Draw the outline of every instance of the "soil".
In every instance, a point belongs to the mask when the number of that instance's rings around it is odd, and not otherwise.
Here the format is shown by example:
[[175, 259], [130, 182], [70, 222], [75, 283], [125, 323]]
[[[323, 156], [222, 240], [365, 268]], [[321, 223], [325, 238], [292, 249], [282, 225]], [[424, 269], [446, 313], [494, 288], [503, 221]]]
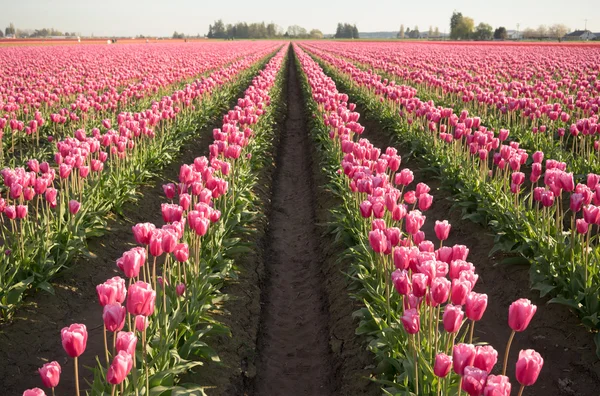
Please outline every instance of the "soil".
[[448, 220], [452, 226], [450, 236], [444, 245], [463, 244], [470, 249], [468, 260], [475, 264], [479, 279], [474, 291], [488, 294], [488, 307], [482, 319], [475, 326], [475, 342], [489, 343], [498, 350], [499, 362], [492, 373], [501, 373], [505, 347], [511, 332], [508, 326], [508, 309], [511, 303], [519, 298], [529, 298], [538, 308], [533, 320], [526, 331], [516, 335], [511, 348], [507, 373], [513, 384], [513, 394], [519, 388], [515, 378], [514, 369], [520, 349], [534, 349], [544, 357], [544, 367], [535, 385], [525, 390], [525, 394], [551, 396], [586, 396], [598, 395], [600, 387], [600, 362], [595, 354], [595, 346], [591, 335], [580, 323], [578, 318], [564, 306], [547, 303], [547, 299], [540, 298], [538, 293], [530, 289], [528, 266], [499, 264], [504, 257], [500, 254], [488, 256], [494, 245], [494, 237], [489, 230], [481, 225], [463, 219], [460, 211], [452, 208], [451, 192], [441, 188], [439, 178], [422, 170], [429, 166], [418, 158], [408, 156], [408, 151], [392, 132], [386, 130], [359, 105], [356, 109], [361, 115], [361, 123], [366, 127], [363, 136], [384, 151], [389, 145], [397, 148], [403, 159], [401, 168], [407, 167], [414, 172], [415, 178], [413, 185], [422, 181], [430, 186], [434, 200], [430, 210], [424, 213], [427, 219], [422, 229], [427, 238], [438, 244], [433, 227], [436, 220]]
[[274, 183], [265, 262], [265, 278], [262, 298], [261, 325], [259, 332], [257, 374], [254, 386], [254, 395], [332, 395], [332, 371], [329, 344], [327, 299], [321, 274], [323, 258], [319, 250], [319, 239], [316, 227], [315, 202], [316, 190], [312, 176], [310, 149], [307, 130], [304, 118], [301, 93], [295, 64], [292, 60], [288, 73], [288, 114], [280, 144]]
[[92, 371], [85, 368], [96, 366], [95, 357], [104, 354], [102, 308], [98, 303], [95, 287], [109, 278], [123, 274], [116, 268], [116, 260], [125, 251], [136, 245], [131, 229], [132, 225], [141, 222], [151, 222], [158, 225], [163, 225], [160, 204], [164, 202], [163, 184], [172, 181], [177, 181], [181, 163], [191, 163], [195, 157], [207, 154], [209, 145], [212, 141], [212, 128], [216, 126], [212, 122], [198, 133], [198, 138], [191, 141], [182, 148], [179, 157], [174, 159], [173, 163], [160, 172], [161, 176], [139, 189], [141, 199], [125, 206], [123, 217], [113, 217], [109, 219], [105, 236], [88, 240], [89, 249], [96, 257], [92, 259], [79, 259], [68, 269], [62, 271], [52, 282], [56, 294], [40, 292], [26, 298], [26, 303], [17, 313], [13, 321], [0, 325], [0, 381], [5, 395], [17, 395], [30, 388], [43, 386], [36, 370], [46, 362], [55, 360], [59, 362], [62, 368], [61, 380], [56, 390], [58, 394], [74, 394], [73, 360], [67, 356], [62, 347], [60, 333], [62, 328], [73, 323], [84, 323], [89, 331], [86, 352], [79, 358], [80, 388], [87, 389], [86, 381], [92, 381]]

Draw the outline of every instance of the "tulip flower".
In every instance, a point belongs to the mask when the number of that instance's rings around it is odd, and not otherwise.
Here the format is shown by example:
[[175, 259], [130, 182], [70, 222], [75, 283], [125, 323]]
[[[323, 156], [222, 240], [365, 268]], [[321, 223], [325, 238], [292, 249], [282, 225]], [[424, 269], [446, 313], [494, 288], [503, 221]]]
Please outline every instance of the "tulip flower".
[[454, 346], [452, 359], [454, 372], [460, 376], [463, 376], [465, 367], [472, 366], [475, 358], [476, 352], [475, 347], [471, 344], [466, 344], [462, 343]]
[[521, 385], [520, 395], [522, 392], [524, 387], [533, 385], [537, 380], [544, 363], [543, 359], [539, 353], [531, 349], [520, 351], [518, 360], [516, 364], [516, 379]]
[[127, 311], [133, 315], [137, 315], [150, 316], [154, 313], [155, 305], [156, 293], [149, 284], [141, 281], [139, 281], [129, 286], [127, 297]]
[[115, 348], [117, 353], [121, 351], [124, 351], [131, 355], [132, 357], [135, 356], [135, 352], [137, 343], [137, 338], [133, 332], [127, 332], [119, 331], [117, 334]]
[[402, 295], [407, 295], [411, 290], [411, 283], [408, 276], [408, 272], [406, 270], [402, 270], [398, 269], [393, 272], [391, 276], [392, 282], [397, 292]]
[[184, 283], [179, 283], [176, 287], [176, 294], [181, 297], [185, 292], [186, 288]]
[[402, 323], [407, 333], [412, 335], [418, 333], [420, 329], [420, 321], [419, 312], [415, 308], [409, 309], [405, 311], [403, 316], [401, 318]]
[[443, 325], [445, 330], [449, 333], [456, 333], [460, 330], [462, 323], [464, 313], [461, 306], [456, 306], [449, 304], [445, 308], [443, 316]]
[[46, 396], [46, 394], [42, 389], [38, 388], [35, 388], [31, 389], [24, 391], [23, 396]]
[[137, 315], [135, 318], [135, 326], [137, 331], [141, 332], [145, 331], [149, 323], [149, 322], [147, 317], [142, 315]]
[[419, 273], [415, 273], [412, 277], [412, 286], [413, 294], [417, 297], [422, 297], [426, 295], [427, 289], [427, 285], [429, 281], [429, 277], [425, 274]]
[[461, 388], [471, 396], [480, 396], [483, 392], [487, 378], [488, 374], [485, 370], [482, 370], [471, 366], [467, 366], [464, 370], [464, 374], [461, 380]]
[[512, 303], [509, 309], [509, 314], [508, 323], [512, 330], [512, 332], [506, 348], [502, 375], [505, 375], [508, 361], [508, 357], [512, 341], [516, 332], [522, 332], [527, 328], [537, 309], [537, 306], [533, 305], [530, 300], [522, 298]]
[[449, 280], [442, 276], [443, 277], [437, 276], [439, 277], [434, 278], [431, 284], [430, 290], [432, 298], [436, 304], [442, 304], [447, 302], [450, 293], [451, 283]]
[[440, 353], [436, 355], [434, 367], [434, 374], [438, 377], [442, 378], [447, 376], [450, 371], [452, 367], [452, 358], [444, 353]]
[[509, 378], [505, 376], [501, 375], [490, 375], [487, 377], [487, 381], [483, 391], [483, 396], [510, 396], [511, 392], [511, 384]]
[[79, 389], [78, 368], [78, 357], [85, 351], [87, 342], [88, 333], [85, 325], [81, 324], [73, 324], [68, 327], [63, 328], [61, 331], [62, 345], [68, 355], [74, 358], [76, 394], [78, 396], [80, 395]]
[[42, 367], [38, 369], [41, 379], [45, 387], [53, 389], [53, 395], [54, 393], [54, 388], [59, 384], [61, 371], [61, 367], [59, 363], [55, 361], [48, 363], [44, 364]]
[[133, 361], [132, 356], [123, 350], [121, 350], [114, 358], [112, 363], [106, 375], [106, 379], [109, 384], [116, 385], [121, 384], [130, 372], [133, 365]]
[[69, 212], [73, 215], [77, 214], [79, 212], [81, 205], [78, 201], [74, 200], [70, 200], [69, 203]]
[[476, 346], [476, 355], [474, 361], [473, 366], [486, 371], [489, 375], [497, 362], [498, 354], [496, 350], [490, 345], [484, 346]]
[[451, 226], [446, 219], [442, 222], [438, 221], [435, 222], [434, 230], [437, 238], [441, 241], [448, 239], [449, 234], [451, 227]]
[[125, 301], [126, 293], [125, 280], [119, 277], [114, 277], [104, 282], [106, 283], [101, 284], [96, 287], [97, 293], [99, 300], [101, 306], [105, 306], [109, 304], [119, 303], [120, 304]]

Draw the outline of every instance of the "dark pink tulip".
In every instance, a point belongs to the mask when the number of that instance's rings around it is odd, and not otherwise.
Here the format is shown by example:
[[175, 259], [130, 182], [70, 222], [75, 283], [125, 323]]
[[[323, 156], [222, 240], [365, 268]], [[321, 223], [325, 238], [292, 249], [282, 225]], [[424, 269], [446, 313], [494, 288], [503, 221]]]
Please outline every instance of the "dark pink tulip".
[[573, 212], [578, 212], [582, 209], [585, 199], [584, 194], [575, 193], [570, 195], [570, 210]]
[[55, 188], [50, 187], [46, 189], [45, 196], [46, 201], [52, 205], [53, 207], [56, 206], [57, 202], [56, 203], [57, 191]]
[[118, 303], [112, 303], [104, 306], [103, 313], [103, 318], [104, 324], [107, 330], [112, 332], [119, 331], [124, 327], [126, 314], [126, 308], [122, 306]]
[[74, 215], [78, 213], [80, 209], [81, 205], [78, 201], [74, 200], [70, 200], [69, 203], [69, 209], [70, 213]]
[[437, 237], [440, 241], [444, 241], [448, 238], [451, 227], [447, 220], [441, 221], [443, 222], [437, 221], [435, 223], [434, 230]]
[[430, 191], [430, 187], [427, 184], [423, 183], [418, 183], [415, 190], [416, 194], [416, 196], [420, 197], [421, 195], [429, 192]]
[[69, 356], [74, 358], [80, 356], [84, 352], [86, 348], [88, 335], [86, 326], [82, 324], [73, 324], [68, 327], [66, 327], [61, 330], [62, 346]]
[[544, 363], [544, 361], [540, 354], [533, 350], [529, 349], [520, 351], [518, 360], [516, 364], [516, 378], [519, 383], [524, 386], [532, 386], [537, 380]]
[[133, 361], [131, 355], [124, 351], [120, 351], [114, 358], [112, 363], [108, 370], [106, 375], [106, 379], [108, 383], [113, 385], [117, 385], [123, 382], [131, 370], [133, 365]]
[[16, 208], [16, 215], [17, 219], [24, 219], [26, 216], [27, 218], [28, 211], [28, 207], [25, 205], [17, 205]]
[[369, 231], [369, 242], [374, 252], [379, 254], [384, 252], [387, 246], [387, 239], [384, 232], [380, 230]]
[[487, 379], [488, 373], [484, 370], [479, 369], [471, 366], [467, 366], [464, 370], [464, 374], [462, 380], [462, 389], [466, 392], [471, 396], [480, 396], [483, 392], [484, 387]]
[[487, 379], [486, 385], [483, 392], [483, 396], [510, 396], [511, 392], [511, 386], [509, 378], [505, 376], [501, 375], [490, 375]]
[[596, 224], [599, 222], [600, 218], [600, 207], [599, 207], [592, 205], [588, 205], [583, 208], [583, 216], [585, 221], [589, 224]]
[[472, 366], [476, 353], [474, 345], [461, 343], [454, 346], [453, 349], [453, 368], [456, 374], [463, 376], [465, 367]]
[[523, 298], [513, 302], [509, 308], [509, 316], [508, 321], [509, 325], [513, 331], [517, 332], [521, 332], [525, 330], [528, 326], [531, 320], [537, 309], [537, 307], [531, 303], [531, 301]]
[[408, 334], [417, 334], [420, 330], [420, 320], [419, 313], [417, 309], [411, 308], [412, 309], [405, 310], [404, 314], [401, 318], [402, 323], [404, 327]]
[[179, 283], [176, 287], [176, 291], [177, 295], [181, 297], [181, 296], [185, 293], [186, 287], [184, 283]]
[[35, 388], [31, 389], [24, 391], [23, 396], [46, 396], [46, 394], [42, 389], [38, 388]]
[[120, 304], [124, 302], [126, 297], [126, 293], [125, 280], [119, 277], [114, 277], [99, 285], [96, 288], [99, 300], [101, 306], [105, 306], [109, 304], [119, 303]]
[[17, 217], [16, 206], [14, 205], [8, 205], [10, 206], [6, 206], [4, 210], [5, 215], [11, 220], [13, 220]]
[[465, 280], [457, 279], [453, 279], [451, 289], [451, 300], [453, 305], [465, 305], [467, 297], [470, 292], [472, 288], [470, 282]]
[[177, 261], [182, 262], [184, 262], [188, 260], [189, 256], [189, 249], [187, 244], [185, 243], [179, 243], [181, 244], [177, 244], [173, 253]]
[[41, 379], [45, 387], [50, 388], [55, 388], [59, 384], [61, 371], [61, 367], [59, 363], [55, 361], [48, 363], [44, 364], [41, 368], [38, 369]]
[[413, 204], [416, 202], [417, 198], [417, 197], [414, 191], [411, 190], [406, 192], [403, 197], [404, 202], [408, 204]]
[[489, 375], [497, 362], [498, 357], [498, 353], [490, 344], [485, 346], [476, 346], [476, 355], [474, 361], [473, 366], [486, 371]]
[[189, 209], [191, 201], [191, 197], [189, 194], [185, 193], [183, 194], [181, 194], [179, 198], [180, 202], [180, 206], [182, 207], [184, 211], [187, 211]]
[[156, 294], [156, 292], [152, 289], [150, 284], [140, 281], [139, 281], [129, 286], [127, 298], [127, 311], [133, 315], [139, 315], [150, 316], [154, 313]]
[[438, 377], [442, 378], [448, 375], [452, 367], [452, 358], [444, 353], [440, 353], [436, 355], [434, 367], [434, 374]]
[[411, 290], [411, 283], [408, 276], [408, 271], [398, 269], [392, 272], [391, 278], [394, 286], [397, 292], [402, 295], [407, 295]]
[[586, 220], [582, 219], [577, 219], [576, 222], [576, 228], [578, 233], [580, 234], [584, 234], [588, 232], [589, 228], [589, 224], [584, 221]]
[[413, 182], [414, 178], [413, 172], [409, 169], [404, 169], [400, 172], [395, 175], [395, 180], [394, 180], [396, 185], [400, 185], [407, 186]]
[[171, 200], [175, 197], [176, 191], [175, 185], [173, 183], [169, 183], [162, 186], [166, 197]]
[[117, 334], [115, 348], [117, 353], [121, 351], [124, 351], [130, 355], [135, 357], [135, 352], [138, 339], [133, 332], [127, 332], [119, 331]]
[[543, 206], [545, 207], [549, 207], [553, 205], [555, 200], [555, 194], [551, 191], [546, 191], [541, 193], [541, 201]]
[[473, 292], [470, 292], [467, 296], [465, 305], [466, 311], [466, 315], [470, 320], [475, 321], [480, 321], [487, 307], [488, 297], [486, 294], [481, 294]]
[[435, 277], [431, 283], [431, 296], [433, 300], [436, 304], [442, 304], [447, 302], [450, 293], [451, 283], [449, 280], [444, 277]]
[[532, 156], [534, 163], [542, 163], [544, 158], [544, 153], [540, 151], [537, 151], [533, 153]]
[[152, 231], [149, 241], [149, 246], [150, 254], [156, 257], [161, 256], [164, 252], [162, 246], [163, 230], [157, 229]]
[[124, 273], [126, 277], [130, 278], [134, 278], [139, 276], [140, 269], [143, 265], [146, 259], [145, 254], [145, 249], [133, 248], [123, 254], [121, 258], [117, 260], [117, 265]]
[[429, 209], [431, 207], [433, 200], [433, 196], [429, 194], [425, 193], [418, 196], [418, 206], [421, 211], [425, 211]]
[[182, 215], [184, 209], [182, 206], [175, 204], [161, 204], [162, 215], [163, 219], [166, 223], [170, 223], [176, 221], [181, 221]]
[[599, 175], [591, 173], [587, 175], [587, 187], [591, 189], [591, 190], [595, 190], [600, 182], [600, 175]]
[[135, 326], [137, 331], [142, 332], [147, 328], [149, 323], [148, 318], [142, 315], [137, 315], [135, 318]]
[[417, 297], [424, 297], [427, 292], [427, 286], [429, 281], [429, 277], [425, 274], [421, 273], [414, 273], [412, 276], [412, 286], [413, 294]]
[[405, 219], [406, 225], [405, 224], [406, 230], [409, 234], [414, 235], [418, 232], [423, 225], [425, 221], [426, 217], [422, 215], [422, 213], [416, 210], [413, 210], [406, 215]]
[[443, 325], [445, 330], [449, 333], [455, 333], [459, 331], [461, 327], [463, 318], [464, 318], [464, 313], [461, 306], [457, 306], [449, 304], [445, 308], [443, 316]]
[[136, 242], [140, 244], [148, 245], [150, 241], [150, 237], [152, 233], [156, 228], [154, 224], [150, 223], [139, 223], [132, 227], [132, 229]]
[[214, 209], [210, 212], [209, 217], [211, 223], [215, 223], [218, 222], [221, 216], [221, 212], [219, 210], [215, 209]]
[[455, 245], [452, 247], [453, 251], [453, 260], [466, 260], [469, 253], [469, 249], [466, 246], [462, 245]]

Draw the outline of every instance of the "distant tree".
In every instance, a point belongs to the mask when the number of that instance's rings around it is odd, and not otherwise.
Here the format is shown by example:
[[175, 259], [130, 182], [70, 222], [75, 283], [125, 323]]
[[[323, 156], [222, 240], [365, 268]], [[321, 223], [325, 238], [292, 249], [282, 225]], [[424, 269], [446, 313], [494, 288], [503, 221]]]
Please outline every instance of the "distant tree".
[[178, 33], [177, 31], [174, 31], [172, 38], [175, 39], [182, 39], [186, 36], [182, 33]]
[[473, 34], [474, 39], [483, 41], [487, 40], [491, 40], [493, 36], [493, 31], [492, 26], [483, 22], [478, 25]]
[[536, 30], [533, 29], [528, 27], [529, 28], [524, 29], [523, 32], [523, 38], [527, 39], [531, 39], [538, 38], [538, 34]]
[[561, 42], [563, 37], [567, 34], [569, 30], [565, 25], [561, 24], [554, 24], [548, 29], [548, 33], [550, 37], [555, 38], [560, 42]]
[[434, 37], [439, 38], [440, 36], [439, 28], [436, 25], [434, 32]]
[[400, 26], [400, 29], [397, 35], [397, 38], [402, 39], [406, 38], [405, 37], [404, 25], [402, 23]]
[[507, 37], [507, 32], [506, 28], [501, 26], [496, 29], [495, 29], [493, 37], [495, 38], [493, 39], [505, 40]]
[[207, 37], [210, 38], [225, 38], [227, 37], [227, 33], [226, 28], [222, 20], [220, 19], [216, 21], [215, 21], [213, 25], [209, 25], [209, 31]]
[[13, 23], [11, 22], [8, 27], [5, 28], [5, 35], [7, 36], [11, 35], [15, 35], [16, 34], [16, 30]]
[[320, 30], [316, 29], [312, 29], [309, 34], [310, 38], [315, 39], [323, 39], [323, 34]]
[[407, 27], [405, 33], [405, 37], [410, 38], [410, 28]]
[[473, 33], [474, 27], [474, 22], [472, 18], [468, 17], [461, 17], [458, 23], [454, 29], [451, 33], [451, 37], [455, 39], [469, 39]]
[[354, 39], [358, 39], [359, 37], [359, 32], [356, 25], [353, 25], [352, 30], [352, 38]]
[[4, 37], [4, 34], [2, 30], [0, 28], [0, 38]]
[[408, 33], [409, 38], [417, 39], [420, 38], [420, 33], [418, 27], [419, 26], [415, 26], [413, 30], [411, 30], [409, 34]]
[[452, 39], [456, 39], [460, 38], [458, 34], [458, 30], [457, 30], [459, 25], [463, 19], [463, 17], [462, 13], [454, 11], [451, 17], [450, 24], [450, 36]]
[[336, 32], [334, 38], [359, 38], [359, 32], [356, 26], [357, 25], [351, 25], [347, 23], [341, 24], [343, 23], [338, 23], [336, 30]]
[[548, 29], [545, 25], [539, 25], [536, 31], [537, 35], [537, 38], [540, 39], [547, 38], [549, 34]]
[[433, 27], [430, 25], [428, 32], [428, 38], [434, 37], [433, 36], [434, 34]]

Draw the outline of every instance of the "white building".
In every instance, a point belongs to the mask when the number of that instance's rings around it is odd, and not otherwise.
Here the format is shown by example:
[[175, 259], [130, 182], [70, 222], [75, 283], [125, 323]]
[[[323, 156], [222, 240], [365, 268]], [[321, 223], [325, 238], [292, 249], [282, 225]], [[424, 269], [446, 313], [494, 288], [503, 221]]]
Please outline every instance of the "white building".
[[593, 40], [597, 37], [595, 34], [588, 30], [577, 30], [575, 31], [570, 33], [564, 36], [563, 40], [582, 40], [586, 41], [589, 40]]

